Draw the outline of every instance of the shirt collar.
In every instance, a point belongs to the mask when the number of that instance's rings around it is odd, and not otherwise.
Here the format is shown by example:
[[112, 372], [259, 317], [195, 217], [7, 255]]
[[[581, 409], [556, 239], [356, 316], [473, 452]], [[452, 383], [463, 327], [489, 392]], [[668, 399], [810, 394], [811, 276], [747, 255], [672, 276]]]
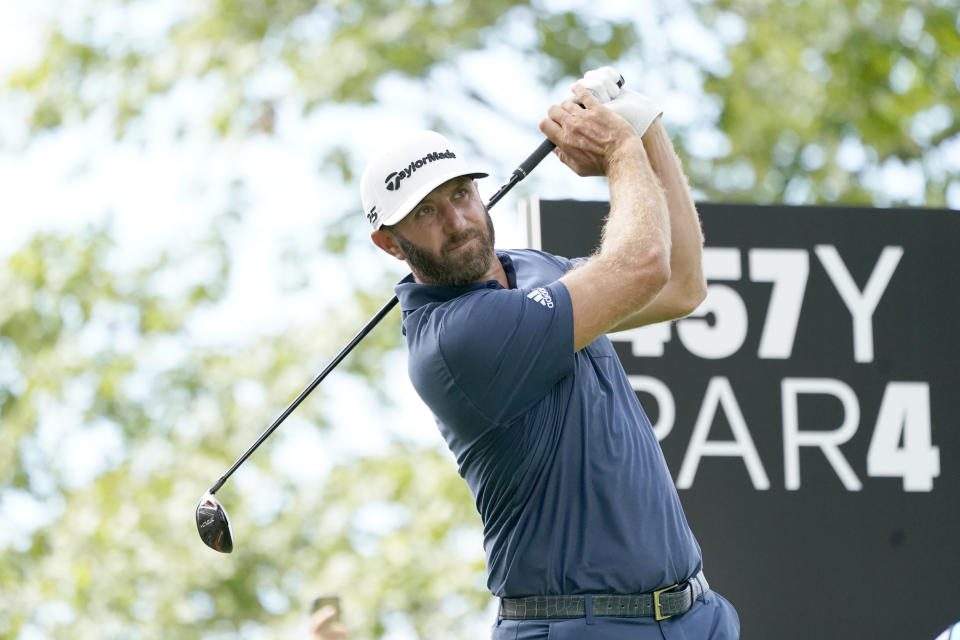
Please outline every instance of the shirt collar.
[[[445, 286], [419, 283], [415, 281], [412, 274], [409, 274], [394, 287], [401, 304], [401, 308], [404, 313], [414, 310], [428, 303], [448, 301], [472, 291], [488, 288], [493, 289], [503, 289], [502, 285], [496, 280], [480, 281], [461, 286]], [[510, 289], [516, 288], [516, 269], [510, 256], [505, 252], [497, 251], [496, 254], [506, 274]]]

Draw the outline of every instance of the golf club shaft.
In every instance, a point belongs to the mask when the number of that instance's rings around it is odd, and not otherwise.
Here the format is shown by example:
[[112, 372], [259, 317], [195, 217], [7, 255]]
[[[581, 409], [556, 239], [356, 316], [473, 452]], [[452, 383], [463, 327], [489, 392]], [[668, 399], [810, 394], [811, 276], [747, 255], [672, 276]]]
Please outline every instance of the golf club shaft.
[[398, 303], [398, 299], [395, 295], [376, 313], [358, 333], [334, 358], [324, 369], [262, 434], [257, 440], [230, 468], [209, 490], [209, 494], [214, 494], [226, 481], [233, 473], [274, 431], [343, 359], [382, 319]]
[[523, 161], [513, 173], [507, 182], [495, 193], [491, 197], [487, 205], [488, 209], [498, 202], [510, 189], [523, 179], [555, 148], [555, 144], [548, 139], [545, 139], [532, 154]]
[[[209, 494], [215, 494], [236, 470], [279, 426], [343, 359], [387, 314], [399, 301], [395, 295], [377, 312], [357, 334], [283, 412], [218, 480], [209, 490]], [[488, 209], [495, 205], [504, 195], [533, 170], [555, 146], [551, 141], [545, 139], [536, 150], [521, 163], [508, 180], [490, 199], [487, 205]]]

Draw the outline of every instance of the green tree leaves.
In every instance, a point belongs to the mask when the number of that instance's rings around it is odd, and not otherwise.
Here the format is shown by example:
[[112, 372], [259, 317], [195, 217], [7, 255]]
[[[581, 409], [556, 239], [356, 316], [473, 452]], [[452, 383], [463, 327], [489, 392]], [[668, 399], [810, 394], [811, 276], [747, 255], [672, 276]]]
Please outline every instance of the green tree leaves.
[[[0, 317], [4, 357], [1, 497], [23, 494], [47, 512], [47, 525], [21, 531], [20, 542], [6, 540], [0, 550], [0, 637], [16, 638], [27, 627], [50, 637], [198, 638], [260, 627], [266, 637], [304, 622], [309, 598], [331, 590], [343, 594], [350, 625], [360, 637], [375, 636], [397, 622], [452, 638], [465, 637], [463, 623], [490, 599], [483, 591], [483, 558], [475, 533], [478, 520], [471, 498], [444, 452], [396, 446], [376, 456], [335, 465], [321, 446], [313, 453], [321, 464], [307, 488], [270, 453], [287, 438], [296, 439], [325, 428], [326, 394], [320, 389], [221, 492], [233, 520], [238, 547], [229, 558], [213, 553], [198, 541], [191, 513], [201, 493], [311, 377], [305, 354], [331, 354], [381, 292], [372, 292], [360, 311], [320, 318], [318, 324], [254, 342], [248, 350], [191, 346], [187, 333], [192, 316], [219, 300], [230, 263], [217, 241], [205, 249], [222, 260], [220, 269], [197, 273], [173, 290], [156, 285], [194, 256], [167, 254], [157, 263], [131, 272], [111, 269], [111, 231], [93, 228], [80, 236], [43, 234], [8, 259], [1, 272], [7, 292]], [[364, 377], [374, 389], [383, 375], [382, 354], [397, 345], [398, 325], [394, 316], [359, 346], [336, 375]], [[334, 468], [320, 490], [323, 464]]]
[[[730, 143], [729, 155], [698, 173], [694, 181], [719, 197], [765, 201], [877, 203], [884, 204], [903, 201], [886, 196], [877, 170], [890, 159], [918, 167], [926, 176], [926, 204], [943, 207], [949, 182], [958, 172], [935, 155], [939, 144], [960, 132], [960, 121], [953, 115], [960, 112], [960, 36], [957, 25], [957, 1], [909, 3], [887, 0], [769, 4], [752, 0], [727, 0], [704, 6], [701, 12], [709, 24], [731, 14], [743, 20], [747, 29], [742, 41], [729, 49], [730, 73], [710, 76], [705, 90], [721, 99], [724, 106], [719, 126]], [[730, 175], [737, 167], [753, 176], [739, 182]]]

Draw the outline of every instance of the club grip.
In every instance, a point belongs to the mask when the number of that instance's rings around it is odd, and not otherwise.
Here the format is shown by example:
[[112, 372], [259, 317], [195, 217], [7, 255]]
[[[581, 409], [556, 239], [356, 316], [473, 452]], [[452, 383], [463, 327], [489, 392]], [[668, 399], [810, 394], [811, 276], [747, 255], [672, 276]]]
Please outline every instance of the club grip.
[[521, 171], [524, 177], [532, 171], [555, 147], [554, 143], [548, 139], [545, 139], [532, 154], [525, 159], [519, 166], [518, 170]]

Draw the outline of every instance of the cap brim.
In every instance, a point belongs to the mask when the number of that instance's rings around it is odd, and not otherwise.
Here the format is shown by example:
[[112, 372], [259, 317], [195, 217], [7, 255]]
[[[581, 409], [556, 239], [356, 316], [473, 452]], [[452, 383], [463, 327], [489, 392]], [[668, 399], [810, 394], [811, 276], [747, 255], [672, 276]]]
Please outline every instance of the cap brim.
[[467, 176], [474, 178], [483, 178], [488, 177], [489, 173], [476, 172], [450, 171], [449, 173], [440, 175], [423, 185], [418, 189], [410, 194], [394, 211], [389, 217], [385, 218], [381, 221], [381, 226], [390, 226], [398, 223], [410, 213], [420, 201], [424, 199], [428, 194], [439, 186], [450, 180], [460, 177]]

